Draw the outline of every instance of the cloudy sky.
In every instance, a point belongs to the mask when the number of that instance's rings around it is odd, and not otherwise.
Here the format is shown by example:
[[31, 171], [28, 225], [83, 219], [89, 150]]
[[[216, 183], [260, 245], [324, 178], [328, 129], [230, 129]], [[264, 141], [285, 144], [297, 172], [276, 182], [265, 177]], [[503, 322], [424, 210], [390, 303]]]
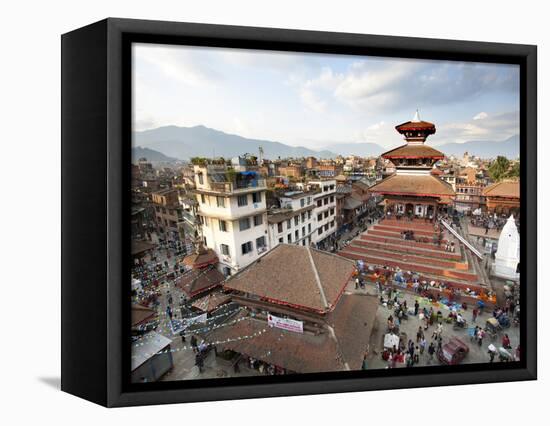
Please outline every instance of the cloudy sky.
[[190, 126], [201, 125], [251, 138], [272, 140], [317, 149], [343, 142], [373, 142], [387, 148], [403, 142], [393, 127], [411, 119], [418, 108], [421, 119], [435, 123], [438, 132], [429, 139], [432, 145], [473, 140], [502, 140], [519, 133], [519, 70], [518, 66], [474, 63], [313, 54], [139, 44], [134, 46], [134, 130], [143, 130], [166, 125]]

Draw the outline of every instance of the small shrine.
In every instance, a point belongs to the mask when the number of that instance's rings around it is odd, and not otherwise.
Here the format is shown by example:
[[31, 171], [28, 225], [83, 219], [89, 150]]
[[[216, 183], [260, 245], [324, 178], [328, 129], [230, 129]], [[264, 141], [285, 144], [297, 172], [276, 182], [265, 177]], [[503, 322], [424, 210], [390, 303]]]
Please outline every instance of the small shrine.
[[513, 214], [508, 219], [501, 232], [498, 243], [498, 248], [495, 257], [495, 262], [493, 268], [493, 275], [510, 280], [519, 280], [520, 248], [520, 238]]

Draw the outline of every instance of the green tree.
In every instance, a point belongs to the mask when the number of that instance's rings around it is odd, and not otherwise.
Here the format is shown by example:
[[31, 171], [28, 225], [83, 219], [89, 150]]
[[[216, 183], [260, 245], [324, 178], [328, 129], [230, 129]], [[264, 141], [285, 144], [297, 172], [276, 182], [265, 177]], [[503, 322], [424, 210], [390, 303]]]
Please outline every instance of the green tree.
[[520, 176], [520, 163], [521, 162], [517, 161], [509, 168], [507, 175], [507, 177], [512, 178], [519, 178]]
[[507, 177], [507, 175], [510, 164], [509, 160], [503, 156], [498, 156], [491, 164], [488, 170], [491, 177], [495, 182], [499, 181]]

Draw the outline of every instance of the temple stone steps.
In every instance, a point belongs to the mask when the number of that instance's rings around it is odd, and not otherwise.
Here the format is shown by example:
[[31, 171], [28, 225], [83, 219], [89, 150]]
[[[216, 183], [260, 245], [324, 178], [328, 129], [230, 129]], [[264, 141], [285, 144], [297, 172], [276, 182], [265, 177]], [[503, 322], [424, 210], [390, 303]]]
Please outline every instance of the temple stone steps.
[[[401, 237], [396, 237], [384, 235], [375, 235], [368, 231], [368, 233], [362, 234], [359, 238], [365, 241], [374, 241], [380, 243], [388, 243], [417, 248], [421, 248], [429, 250], [438, 251], [444, 253], [450, 253], [445, 250], [444, 246], [437, 246], [430, 242], [420, 242], [409, 240], [405, 240]], [[445, 241], [442, 242], [445, 244]]]
[[451, 253], [438, 248], [430, 249], [413, 245], [403, 244], [403, 240], [397, 241], [390, 241], [382, 238], [380, 242], [375, 239], [368, 239], [358, 238], [353, 241], [351, 245], [363, 247], [379, 249], [401, 253], [405, 253], [454, 261], [459, 262], [463, 259], [460, 253]]
[[476, 274], [471, 272], [461, 271], [428, 265], [411, 261], [406, 261], [398, 260], [379, 255], [366, 254], [356, 250], [354, 250], [353, 246], [348, 246], [338, 253], [345, 257], [356, 260], [361, 260], [369, 264], [373, 265], [397, 267], [404, 270], [410, 270], [419, 273], [424, 273], [433, 275], [444, 281], [449, 280], [456, 279], [464, 281], [468, 281], [473, 283], [478, 282], [478, 278]]
[[378, 222], [379, 225], [388, 226], [404, 229], [415, 230], [434, 231], [434, 223], [415, 220], [411, 221], [404, 219], [399, 220], [393, 219], [385, 219]]
[[428, 230], [410, 229], [405, 227], [401, 228], [394, 226], [387, 226], [383, 224], [377, 224], [370, 229], [387, 232], [391, 232], [400, 235], [404, 231], [408, 230], [412, 230], [415, 235], [431, 237], [437, 236], [440, 233], [433, 230]]
[[403, 262], [413, 262], [417, 264], [432, 266], [443, 268], [453, 269], [461, 271], [469, 271], [469, 266], [467, 262], [457, 262], [434, 257], [424, 256], [420, 253], [406, 253], [387, 250], [383, 248], [377, 248], [359, 245], [354, 242], [347, 247], [356, 252], [362, 253], [373, 256], [402, 261]]

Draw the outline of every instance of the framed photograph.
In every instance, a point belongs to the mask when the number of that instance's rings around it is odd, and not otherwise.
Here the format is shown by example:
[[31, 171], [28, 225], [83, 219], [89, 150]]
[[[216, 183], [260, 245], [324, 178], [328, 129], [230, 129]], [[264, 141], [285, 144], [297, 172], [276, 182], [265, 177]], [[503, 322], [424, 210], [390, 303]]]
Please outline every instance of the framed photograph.
[[536, 379], [536, 46], [118, 19], [108, 19], [62, 35], [62, 390], [106, 406], [121, 406], [510, 381]]

